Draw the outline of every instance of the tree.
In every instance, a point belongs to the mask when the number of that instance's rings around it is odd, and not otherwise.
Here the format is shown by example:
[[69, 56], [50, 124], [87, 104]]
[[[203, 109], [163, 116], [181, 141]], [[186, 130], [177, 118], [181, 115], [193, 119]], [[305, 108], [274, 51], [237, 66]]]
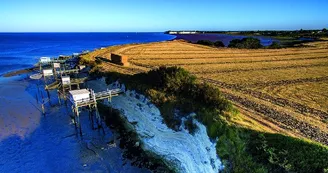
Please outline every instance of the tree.
[[274, 41], [275, 42], [271, 42], [273, 43], [269, 46], [267, 47], [270, 49], [277, 49], [281, 48], [281, 46], [278, 42]]
[[254, 49], [261, 48], [262, 46], [259, 39], [251, 37], [247, 37], [249, 38], [244, 38], [241, 40], [242, 44], [242, 48], [250, 49]]
[[256, 49], [264, 47], [261, 44], [259, 39], [251, 37], [246, 37], [248, 38], [243, 38], [242, 40], [238, 39], [231, 40], [229, 45], [228, 46], [228, 47], [237, 48], [252, 49]]
[[208, 40], [199, 40], [195, 43], [198, 44], [209, 46], [213, 46], [213, 42], [212, 42]]
[[239, 39], [234, 39], [232, 40], [231, 40], [228, 46], [229, 47], [234, 48], [238, 48], [239, 46], [240, 43], [241, 45], [241, 40]]
[[215, 43], [214, 41], [214, 46], [217, 47], [225, 47], [224, 43], [221, 41], [216, 41]]
[[324, 28], [323, 27], [322, 32], [327, 32], [327, 30], [328, 29]]

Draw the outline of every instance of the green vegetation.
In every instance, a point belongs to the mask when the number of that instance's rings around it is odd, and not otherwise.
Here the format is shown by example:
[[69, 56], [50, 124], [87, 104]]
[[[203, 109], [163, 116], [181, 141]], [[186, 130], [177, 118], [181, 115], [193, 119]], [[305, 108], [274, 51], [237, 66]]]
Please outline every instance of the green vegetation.
[[212, 41], [206, 40], [199, 40], [195, 43], [198, 44], [209, 46], [213, 46], [214, 45]]
[[221, 41], [215, 41], [214, 44], [215, 47], [225, 47], [224, 43]]
[[204, 46], [218, 47], [218, 48], [221, 47], [225, 47], [224, 43], [221, 41], [217, 41], [213, 42], [209, 40], [199, 40], [195, 43], [197, 44], [206, 45]]
[[255, 36], [261, 36], [280, 37], [287, 37], [300, 38], [302, 37], [313, 38], [328, 37], [328, 33], [326, 28], [322, 28], [324, 29], [310, 30], [304, 30], [302, 29], [298, 30], [278, 31], [274, 30], [270, 30], [260, 31], [261, 30], [255, 31], [196, 31], [196, 33], [203, 33], [222, 34], [242, 35]]
[[267, 47], [270, 49], [278, 49], [283, 47], [277, 42], [275, 41], [273, 42], [272, 43], [270, 46]]
[[247, 37], [249, 38], [244, 38], [240, 40], [241, 39], [234, 39], [229, 43], [228, 47], [232, 48], [249, 49], [256, 49], [264, 47], [261, 44], [259, 39], [251, 37]]
[[158, 69], [152, 70], [147, 73], [143, 73], [132, 75], [126, 75], [118, 73], [109, 73], [105, 74], [107, 83], [119, 80], [127, 85], [128, 88], [132, 88], [146, 95], [159, 107], [163, 116], [165, 123], [171, 128], [176, 130], [181, 123], [181, 118], [184, 117], [188, 118], [185, 124], [186, 128], [192, 133], [196, 130], [191, 118], [186, 116], [193, 111], [197, 114], [196, 118], [204, 124], [207, 128], [208, 135], [213, 139], [218, 139], [217, 146], [217, 152], [225, 166], [224, 172], [305, 172], [309, 173], [314, 172], [328, 172], [328, 147], [316, 143], [290, 137], [279, 134], [272, 134], [255, 131], [239, 127], [229, 122], [229, 118], [238, 114], [238, 111], [232, 107], [231, 103], [225, 99], [217, 88], [207, 84], [199, 83], [193, 75], [181, 68], [175, 67], [161, 67]]

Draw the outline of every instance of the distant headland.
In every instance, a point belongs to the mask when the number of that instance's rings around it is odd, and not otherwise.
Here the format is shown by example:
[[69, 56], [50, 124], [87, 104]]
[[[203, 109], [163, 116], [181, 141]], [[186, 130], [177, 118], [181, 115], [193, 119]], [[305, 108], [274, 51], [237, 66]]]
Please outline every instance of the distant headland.
[[298, 30], [267, 30], [247, 31], [209, 31], [189, 30], [170, 30], [163, 32], [166, 34], [176, 35], [183, 34], [222, 34], [237, 35], [258, 36], [263, 36], [278, 37], [276, 36], [283, 37], [309, 37], [313, 38], [324, 37], [328, 37], [328, 30], [325, 28], [321, 29], [305, 30], [302, 29]]

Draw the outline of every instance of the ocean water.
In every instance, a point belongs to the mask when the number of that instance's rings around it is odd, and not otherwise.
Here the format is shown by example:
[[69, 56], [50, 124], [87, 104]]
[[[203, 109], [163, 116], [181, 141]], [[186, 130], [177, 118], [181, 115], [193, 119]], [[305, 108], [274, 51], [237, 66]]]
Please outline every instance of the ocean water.
[[169, 40], [176, 38], [175, 36], [159, 33], [0, 33], [0, 75], [10, 71], [30, 67], [38, 61], [39, 57], [45, 56], [52, 57], [57, 57], [60, 55], [71, 55], [76, 52], [79, 53], [85, 50], [89, 50], [91, 51], [97, 48], [130, 43], [144, 43]]

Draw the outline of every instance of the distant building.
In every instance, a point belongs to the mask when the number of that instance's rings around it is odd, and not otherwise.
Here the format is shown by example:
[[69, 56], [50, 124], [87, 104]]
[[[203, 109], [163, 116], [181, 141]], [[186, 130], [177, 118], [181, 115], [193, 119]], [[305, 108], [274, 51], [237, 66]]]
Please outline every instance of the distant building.
[[171, 34], [197, 34], [197, 32], [195, 31], [169, 31], [166, 33]]
[[47, 63], [51, 62], [51, 58], [49, 57], [41, 57], [40, 59], [40, 63]]
[[196, 31], [180, 31], [182, 32], [178, 32], [178, 34], [196, 34]]
[[169, 34], [178, 34], [178, 32], [174, 31], [169, 31]]

